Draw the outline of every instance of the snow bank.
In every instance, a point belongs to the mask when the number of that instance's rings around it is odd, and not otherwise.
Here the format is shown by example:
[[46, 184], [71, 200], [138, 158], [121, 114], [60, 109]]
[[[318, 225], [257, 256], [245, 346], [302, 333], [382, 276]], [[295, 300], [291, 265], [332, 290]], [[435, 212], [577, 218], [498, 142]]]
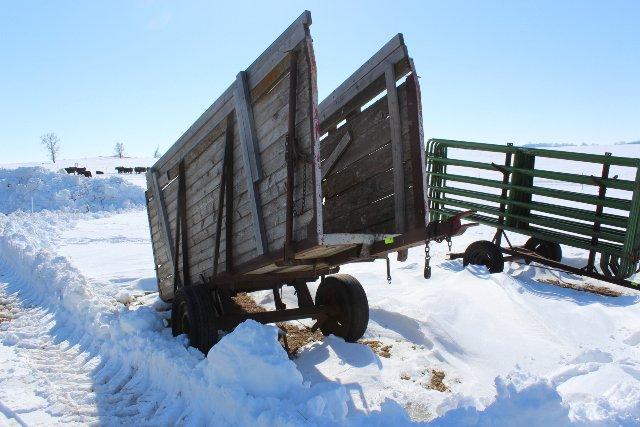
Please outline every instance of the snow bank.
[[[90, 283], [66, 258], [54, 254], [55, 240], [77, 214], [58, 212], [44, 212], [37, 214], [18, 212], [8, 215], [0, 215], [0, 262], [21, 280], [20, 291], [24, 299], [46, 308], [55, 315], [69, 342], [91, 340], [107, 360], [116, 360], [145, 376], [147, 386], [160, 391], [153, 423], [172, 424], [183, 422], [189, 424], [241, 425], [286, 425], [385, 424], [394, 421], [375, 412], [373, 419], [359, 412], [349, 413], [348, 396], [344, 387], [338, 383], [327, 382], [313, 386], [305, 382], [278, 342], [276, 328], [251, 321], [244, 322], [233, 333], [226, 335], [207, 357], [187, 346], [186, 339], [175, 339], [162, 322], [162, 316], [152, 308], [145, 306], [129, 309], [95, 285]], [[392, 419], [408, 420], [400, 411], [391, 411]]]
[[52, 172], [40, 167], [22, 167], [15, 169], [0, 169], [0, 213], [10, 213], [17, 210], [28, 211], [56, 210], [90, 212], [101, 211], [114, 211], [144, 204], [144, 192], [142, 188], [132, 184], [118, 177], [98, 178], [88, 178], [81, 176]]
[[496, 378], [495, 383], [497, 391], [496, 400], [481, 412], [473, 406], [462, 407], [448, 412], [428, 425], [435, 426], [458, 426], [462, 425], [485, 426], [507, 426], [511, 425], [532, 426], [565, 426], [572, 425], [569, 416], [569, 409], [562, 402], [562, 398], [549, 382], [543, 380], [536, 381], [521, 388], [500, 378]]

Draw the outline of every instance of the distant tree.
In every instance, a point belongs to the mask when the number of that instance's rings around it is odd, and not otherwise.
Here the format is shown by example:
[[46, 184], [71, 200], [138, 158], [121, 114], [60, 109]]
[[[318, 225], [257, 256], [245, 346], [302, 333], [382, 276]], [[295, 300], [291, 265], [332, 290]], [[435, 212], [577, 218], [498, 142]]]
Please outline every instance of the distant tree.
[[47, 151], [48, 155], [55, 164], [58, 153], [60, 149], [60, 140], [55, 133], [46, 133], [40, 136], [40, 143], [44, 146]]
[[159, 158], [160, 156], [160, 150], [159, 146], [157, 146], [154, 151], [153, 156], [155, 158]]
[[125, 148], [123, 143], [119, 142], [117, 142], [114, 149], [114, 153], [117, 157], [122, 158], [125, 156]]

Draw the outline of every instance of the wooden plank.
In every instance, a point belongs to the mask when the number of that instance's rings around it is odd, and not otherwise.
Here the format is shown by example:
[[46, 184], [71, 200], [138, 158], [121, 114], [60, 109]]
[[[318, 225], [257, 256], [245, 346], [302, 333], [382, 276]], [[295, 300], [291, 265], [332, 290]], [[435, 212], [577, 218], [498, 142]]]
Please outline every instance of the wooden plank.
[[396, 76], [394, 71], [393, 64], [388, 64], [385, 71], [385, 77], [387, 92], [387, 96], [391, 134], [391, 140], [393, 171], [395, 216], [396, 232], [401, 233], [405, 231], [405, 197], [404, 174], [402, 169], [403, 163], [403, 156], [400, 112], [396, 87]]
[[[359, 185], [353, 186], [339, 196], [333, 198], [325, 202], [325, 218], [324, 225], [326, 233], [340, 233], [373, 232], [391, 234], [398, 234], [395, 230], [395, 215], [393, 190], [391, 183], [393, 171], [389, 170], [371, 177]], [[412, 173], [411, 162], [407, 161], [403, 166], [406, 186]], [[413, 203], [413, 199], [409, 197], [406, 201], [407, 218], [414, 219], [411, 210]], [[381, 223], [387, 223], [383, 226], [375, 227]]]
[[234, 96], [234, 102], [237, 121], [239, 125], [239, 133], [245, 161], [249, 166], [248, 173], [254, 183], [260, 180], [263, 176], [259, 156], [260, 149], [259, 149], [255, 126], [251, 101], [249, 92], [246, 72], [243, 71], [237, 74]]
[[[326, 159], [337, 145], [344, 132], [348, 129], [352, 136], [352, 141], [343, 155], [336, 164], [332, 173], [341, 171], [357, 161], [367, 156], [391, 141], [390, 121], [388, 117], [388, 100], [384, 96], [359, 113], [350, 118], [347, 124], [331, 134], [321, 142], [321, 150], [322, 158]], [[397, 89], [398, 97], [400, 101], [400, 114], [403, 127], [403, 133], [407, 131], [403, 126], [407, 123], [406, 92], [406, 83], [402, 83]]]
[[[173, 265], [174, 263], [174, 252], [171, 240], [171, 232], [170, 230], [166, 207], [163, 199], [162, 192], [159, 185], [158, 176], [154, 168], [151, 168], [148, 172], [152, 181], [154, 198], [157, 212], [159, 213], [160, 228], [163, 235], [164, 245], [169, 262]], [[171, 272], [175, 274], [175, 271]]]
[[327, 175], [332, 169], [337, 161], [344, 152], [348, 145], [351, 140], [351, 133], [347, 130], [344, 134], [340, 140], [338, 144], [331, 153], [328, 158], [323, 161], [321, 166], [322, 170], [322, 179], [325, 179]]

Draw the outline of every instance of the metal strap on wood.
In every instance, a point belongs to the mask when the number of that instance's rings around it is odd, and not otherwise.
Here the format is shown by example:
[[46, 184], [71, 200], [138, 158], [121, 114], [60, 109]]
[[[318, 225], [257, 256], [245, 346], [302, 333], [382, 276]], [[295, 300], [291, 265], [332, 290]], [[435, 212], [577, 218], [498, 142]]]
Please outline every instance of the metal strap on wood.
[[285, 241], [283, 251], [285, 261], [293, 260], [293, 208], [294, 176], [295, 172], [294, 153], [296, 141], [295, 136], [295, 117], [297, 98], [297, 66], [298, 54], [295, 50], [290, 52], [289, 78], [288, 123], [288, 132], [286, 138], [286, 149], [285, 156], [287, 177], [286, 184], [286, 208]]
[[[231, 116], [227, 116], [227, 122], [225, 140], [225, 145], [223, 157], [223, 169], [220, 180], [216, 226], [214, 253], [213, 278], [217, 275], [218, 270], [220, 247], [222, 222], [223, 206], [225, 203], [225, 197], [227, 190], [228, 181], [232, 170], [233, 156], [233, 124]], [[226, 200], [227, 206], [233, 202], [231, 197]], [[231, 221], [227, 221], [228, 226]], [[227, 249], [231, 246], [227, 245]]]

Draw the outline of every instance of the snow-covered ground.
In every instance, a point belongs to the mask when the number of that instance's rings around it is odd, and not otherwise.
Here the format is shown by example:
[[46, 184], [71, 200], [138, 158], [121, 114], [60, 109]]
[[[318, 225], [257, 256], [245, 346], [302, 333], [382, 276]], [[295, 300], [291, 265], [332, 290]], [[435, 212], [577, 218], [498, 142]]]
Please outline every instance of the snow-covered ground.
[[[126, 200], [136, 199], [135, 194], [115, 200], [109, 213], [91, 204], [79, 213], [64, 209], [0, 214], [0, 425], [43, 425], [77, 423], [164, 425], [180, 423], [191, 425], [399, 425], [420, 422], [436, 425], [635, 425], [640, 423], [640, 293], [622, 288], [623, 296], [608, 297], [542, 283], [543, 277], [575, 282], [575, 276], [511, 262], [502, 274], [489, 275], [482, 267], [463, 268], [460, 261], [446, 261], [447, 245], [432, 245], [433, 278], [427, 281], [422, 278], [424, 247], [413, 248], [406, 263], [392, 262], [392, 285], [386, 283], [384, 262], [345, 265], [340, 272], [354, 274], [365, 286], [372, 311], [366, 339], [379, 341], [387, 357], [374, 353], [368, 345], [347, 343], [333, 336], [306, 346], [292, 362], [277, 342], [275, 328], [247, 322], [223, 339], [206, 357], [173, 336], [162, 320], [169, 316], [168, 307], [157, 298], [146, 211]], [[493, 229], [477, 226], [453, 241], [453, 251], [461, 251], [472, 241], [491, 238]], [[578, 147], [591, 152], [640, 157], [640, 146]], [[117, 158], [100, 158], [78, 161], [92, 170], [121, 165]], [[586, 255], [580, 250], [563, 247], [564, 256], [579, 264]], [[271, 294], [255, 293], [259, 304], [273, 305]], [[128, 159], [128, 165], [148, 166], [153, 159]], [[295, 305], [293, 292], [285, 291], [285, 303]], [[144, 186], [143, 175], [124, 177]], [[76, 161], [61, 161], [60, 166], [73, 165]], [[524, 237], [512, 235], [511, 240], [521, 242]]]

